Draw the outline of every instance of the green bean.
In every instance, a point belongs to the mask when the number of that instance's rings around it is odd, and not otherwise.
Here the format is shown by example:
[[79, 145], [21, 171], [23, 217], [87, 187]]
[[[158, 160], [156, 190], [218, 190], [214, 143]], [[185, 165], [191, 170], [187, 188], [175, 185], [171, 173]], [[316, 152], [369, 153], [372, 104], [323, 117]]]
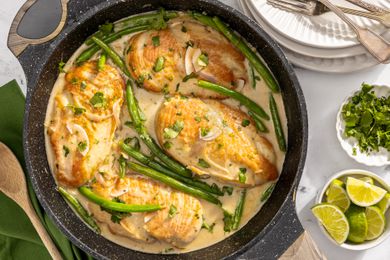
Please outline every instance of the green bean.
[[249, 111], [251, 111], [259, 116], [264, 119], [269, 120], [269, 117], [263, 109], [256, 103], [244, 95], [236, 91], [227, 88], [207, 81], [201, 80], [198, 81], [198, 86], [202, 87], [203, 88], [211, 90], [237, 100], [243, 105], [247, 107]]
[[183, 192], [205, 200], [217, 205], [221, 205], [221, 202], [214, 196], [199, 189], [194, 188], [187, 185], [179, 181], [160, 172], [147, 167], [142, 165], [131, 162], [128, 162], [127, 166], [134, 171], [166, 184], [171, 187]]
[[250, 65], [250, 73], [251, 81], [251, 85], [253, 89], [256, 89], [256, 83], [257, 79], [259, 79], [255, 74], [255, 72], [252, 65], [251, 67]]
[[163, 56], [161, 56], [157, 58], [155, 64], [153, 68], [154, 71], [157, 72], [161, 71], [164, 67], [165, 59]]
[[234, 229], [232, 230], [237, 230], [239, 226], [242, 216], [245, 202], [246, 194], [246, 189], [244, 189], [241, 193], [238, 204], [235, 210], [234, 219], [232, 228]]
[[277, 105], [273, 97], [272, 93], [270, 93], [269, 98], [269, 103], [271, 114], [275, 132], [280, 150], [284, 152], [286, 151], [286, 142], [281, 123], [278, 110]]
[[114, 63], [115, 64], [129, 77], [132, 77], [127, 69], [125, 64], [121, 57], [112, 49], [105, 43], [101, 40], [95, 37], [92, 37], [92, 40], [110, 57]]
[[100, 229], [98, 225], [96, 223], [94, 219], [81, 204], [76, 198], [61, 187], [58, 187], [58, 191], [63, 197], [72, 207], [87, 224], [97, 233], [100, 233]]
[[[121, 32], [120, 31], [116, 31], [115, 28], [119, 27], [121, 28], [126, 27], [124, 30], [132, 29], [134, 27], [141, 27], [145, 26], [152, 27], [157, 27], [153, 24], [160, 19], [162, 15], [159, 11], [158, 13], [154, 13], [150, 14], [136, 16], [125, 19], [118, 22], [114, 24], [114, 29], [114, 33], [108, 34], [109, 35], [104, 35], [100, 30], [87, 39], [85, 42], [86, 45], [91, 45], [94, 43], [91, 38], [93, 36], [99, 38], [103, 37], [103, 41], [105, 38], [109, 37], [117, 32]], [[165, 12], [164, 11], [163, 17], [166, 21], [167, 20], [174, 18], [178, 16], [177, 12], [169, 11]], [[154, 28], [157, 29], [159, 28]]]
[[204, 24], [213, 28], [218, 31], [219, 31], [218, 27], [217, 27], [212, 18], [213, 17], [210, 17], [201, 13], [195, 12], [191, 12], [190, 15], [197, 20]]
[[124, 19], [114, 24], [116, 25], [132, 27], [137, 26], [150, 24], [154, 21], [159, 19], [162, 15], [165, 21], [166, 20], [170, 20], [170, 19], [178, 17], [178, 13], [174, 11], [162, 11], [164, 12], [160, 12], [142, 15], [135, 16]]
[[138, 133], [140, 138], [151, 151], [154, 155], [158, 157], [168, 168], [177, 173], [186, 177], [191, 177], [192, 175], [191, 171], [186, 168], [186, 167], [175, 160], [166, 155], [162, 149], [158, 145], [154, 139], [148, 133], [146, 128], [143, 124], [139, 111], [140, 111], [132, 89], [131, 81], [128, 81], [126, 91], [126, 96], [128, 109], [133, 121], [134, 128]]
[[257, 129], [262, 132], [268, 132], [268, 129], [267, 128], [261, 120], [261, 118], [256, 114], [251, 111], [248, 111], [248, 114], [251, 116], [255, 123]]
[[98, 61], [98, 66], [97, 64], [98, 70], [99, 71], [105, 70], [104, 69], [106, 61], [106, 56], [105, 52], [102, 52]]
[[248, 59], [252, 65], [264, 80], [269, 88], [274, 92], [279, 92], [279, 88], [278, 84], [275, 80], [271, 72], [251, 48], [235, 33], [224, 23], [217, 17], [212, 17], [213, 20], [216, 26], [223, 35], [232, 42], [232, 44], [236, 46], [244, 55]]
[[275, 183], [272, 183], [262, 194], [261, 198], [261, 202], [263, 202], [267, 200], [268, 200], [268, 199], [271, 195], [275, 187]]
[[121, 203], [108, 200], [96, 194], [89, 188], [85, 186], [83, 186], [78, 189], [80, 193], [86, 197], [86, 198], [95, 203], [103, 208], [120, 212], [150, 212], [159, 210], [163, 208], [159, 205], [149, 204], [142, 205], [128, 204]]
[[[150, 28], [150, 26], [148, 25], [144, 25], [142, 26], [127, 28], [107, 36], [103, 38], [104, 43], [108, 44], [120, 38], [125, 35], [140, 31], [146, 30]], [[88, 60], [97, 52], [101, 49], [98, 45], [94, 44], [93, 45], [81, 53], [77, 59], [76, 58], [76, 63], [79, 64]], [[91, 40], [93, 43], [92, 37], [95, 37], [93, 36], [92, 35]]]
[[226, 232], [230, 232], [238, 229], [242, 216], [245, 201], [246, 193], [246, 189], [245, 189], [241, 192], [239, 200], [236, 207], [234, 214], [231, 213], [226, 210], [223, 210], [223, 211], [224, 219], [223, 217], [224, 225], [224, 231]]
[[168, 169], [162, 165], [145, 155], [122, 142], [119, 142], [119, 145], [123, 151], [136, 160], [141, 163], [155, 170], [175, 179], [195, 188], [198, 188], [206, 192], [220, 196], [223, 196], [224, 194], [217, 185], [211, 186], [204, 182], [189, 178], [187, 178]]

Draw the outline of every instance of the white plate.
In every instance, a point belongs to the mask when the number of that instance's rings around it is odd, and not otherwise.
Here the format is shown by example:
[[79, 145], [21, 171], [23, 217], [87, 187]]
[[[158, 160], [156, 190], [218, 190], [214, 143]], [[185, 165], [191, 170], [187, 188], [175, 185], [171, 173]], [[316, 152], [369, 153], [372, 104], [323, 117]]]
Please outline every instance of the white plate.
[[[320, 48], [344, 48], [354, 46], [359, 44], [354, 33], [341, 19], [331, 12], [328, 12], [318, 16], [306, 16], [298, 13], [288, 12], [268, 5], [266, 0], [244, 0], [255, 8], [256, 13], [274, 29], [286, 37], [302, 44]], [[359, 25], [371, 29], [381, 34], [388, 30], [378, 22], [370, 19], [352, 15], [349, 17]], [[385, 8], [390, 8], [390, 0], [370, 0], [369, 2]], [[333, 0], [332, 3], [357, 9], [359, 8], [341, 0]]]
[[294, 51], [295, 52], [306, 56], [324, 58], [341, 58], [348, 57], [365, 53], [366, 51], [363, 46], [359, 45], [354, 46], [346, 48], [333, 49], [319, 48], [301, 44], [290, 39], [280, 34], [271, 27], [264, 21], [262, 19], [258, 14], [250, 2], [243, 0], [239, 0], [239, 2], [242, 2], [243, 7], [247, 8], [253, 18], [281, 45]]
[[[378, 152], [373, 151], [369, 154], [363, 153], [360, 150], [357, 146], [358, 142], [356, 138], [344, 136], [345, 124], [344, 120], [342, 118], [342, 109], [345, 104], [350, 101], [355, 94], [361, 90], [360, 88], [359, 90], [351, 94], [341, 105], [337, 115], [336, 130], [338, 139], [342, 147], [346, 152], [349, 156], [358, 162], [370, 166], [382, 166], [390, 164], [390, 153], [387, 149], [380, 147]], [[390, 87], [386, 86], [374, 86], [373, 90], [374, 90], [377, 97], [386, 96], [386, 97], [390, 95]], [[356, 150], [356, 155], [353, 155], [353, 151], [354, 147]]]
[[[272, 30], [267, 24], [258, 17], [255, 17], [251, 12], [248, 5], [245, 4], [245, 0], [238, 0], [244, 13], [245, 14], [253, 18], [257, 21], [264, 30], [279, 43], [282, 45], [282, 48], [290, 62], [299, 67], [311, 70], [323, 72], [336, 73], [344, 73], [361, 70], [370, 67], [374, 66], [378, 64], [378, 62], [368, 54], [366, 53], [354, 56], [353, 55], [345, 58], [321, 58], [315, 57], [308, 55], [304, 55], [298, 52], [295, 52], [295, 49], [290, 49], [290, 45], [284, 46], [279, 40], [287, 39], [285, 37]], [[309, 48], [308, 46], [304, 46], [297, 44], [296, 45], [301, 47], [302, 49]], [[291, 40], [287, 40], [291, 42]]]

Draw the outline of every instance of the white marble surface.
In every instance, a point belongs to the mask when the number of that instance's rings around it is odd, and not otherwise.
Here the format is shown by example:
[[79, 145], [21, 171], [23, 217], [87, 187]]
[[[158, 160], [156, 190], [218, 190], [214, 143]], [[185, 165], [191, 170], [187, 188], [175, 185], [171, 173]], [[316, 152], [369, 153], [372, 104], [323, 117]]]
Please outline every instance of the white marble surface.
[[[381, 65], [374, 68], [354, 73], [338, 75], [313, 72], [301, 69], [296, 69], [306, 100], [309, 117], [309, 144], [306, 165], [299, 187], [299, 191], [297, 195], [297, 209], [298, 215], [303, 225], [310, 233], [320, 248], [329, 259], [390, 259], [389, 239], [377, 247], [366, 251], [351, 251], [337, 247], [329, 241], [320, 231], [310, 211], [317, 193], [332, 174], [341, 170], [351, 168], [359, 168], [373, 171], [386, 179], [390, 184], [390, 177], [389, 168], [381, 167], [367, 167], [357, 163], [346, 155], [337, 141], [335, 126], [337, 109], [345, 97], [360, 87], [362, 82], [390, 85], [390, 65]], [[13, 0], [11, 1], [2, 1], [0, 8], [0, 85], [16, 78], [25, 93], [26, 83], [25, 76], [19, 63], [6, 46], [8, 31], [14, 16], [25, 0]], [[230, 4], [236, 7], [235, 0], [224, 0]]]

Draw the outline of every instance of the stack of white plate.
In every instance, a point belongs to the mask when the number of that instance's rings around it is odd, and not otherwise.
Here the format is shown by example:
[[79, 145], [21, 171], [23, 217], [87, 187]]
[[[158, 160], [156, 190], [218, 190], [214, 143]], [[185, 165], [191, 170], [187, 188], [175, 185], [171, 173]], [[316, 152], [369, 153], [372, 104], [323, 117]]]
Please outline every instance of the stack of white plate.
[[[312, 70], [325, 72], [340, 73], [355, 71], [374, 66], [378, 63], [357, 40], [354, 32], [341, 19], [331, 12], [328, 12], [318, 16], [308, 16], [301, 14], [292, 12], [288, 12], [272, 6], [265, 0], [238, 0], [244, 13], [255, 20], [262, 28], [282, 46], [288, 59], [294, 64], [300, 67]], [[380, 34], [389, 41], [390, 39], [390, 29], [376, 21], [358, 16], [349, 16], [359, 25], [368, 28]], [[390, 9], [390, 0], [364, 0], [380, 7]], [[363, 10], [357, 7], [340, 0], [332, 0], [332, 3], [361, 10]]]

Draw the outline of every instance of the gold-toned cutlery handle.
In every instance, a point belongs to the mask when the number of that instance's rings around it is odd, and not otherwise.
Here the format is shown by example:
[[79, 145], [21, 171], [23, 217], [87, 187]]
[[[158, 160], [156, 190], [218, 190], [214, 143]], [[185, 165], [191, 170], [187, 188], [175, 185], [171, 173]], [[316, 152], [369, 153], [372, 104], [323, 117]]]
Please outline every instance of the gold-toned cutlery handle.
[[326, 6], [338, 16], [352, 28], [355, 32], [360, 43], [381, 63], [390, 63], [390, 45], [387, 41], [377, 34], [366, 28], [362, 28], [356, 24], [339, 9], [339, 8], [335, 6], [327, 0], [317, 0]]
[[338, 7], [345, 13], [360, 16], [365, 17], [371, 19], [376, 20], [380, 22], [385, 26], [388, 27], [390, 27], [390, 13], [384, 13], [370, 12], [357, 10], [343, 7], [336, 6]]
[[375, 5], [369, 3], [361, 0], [346, 0], [349, 2], [356, 5], [361, 7], [372, 12], [378, 12], [382, 13], [390, 11], [385, 9], [384, 9]]

